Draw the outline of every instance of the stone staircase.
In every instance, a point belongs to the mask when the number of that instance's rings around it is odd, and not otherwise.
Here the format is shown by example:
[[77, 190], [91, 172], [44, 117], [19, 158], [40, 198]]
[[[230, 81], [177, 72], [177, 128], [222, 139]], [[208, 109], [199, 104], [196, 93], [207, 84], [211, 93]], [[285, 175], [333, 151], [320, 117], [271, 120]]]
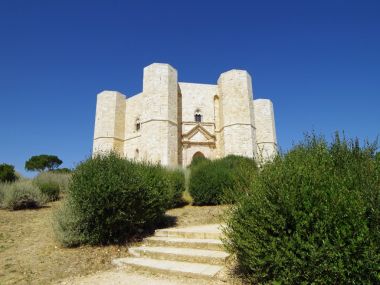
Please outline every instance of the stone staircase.
[[134, 257], [119, 258], [113, 260], [113, 264], [120, 266], [128, 265], [138, 269], [142, 269], [155, 272], [169, 273], [189, 277], [216, 278], [222, 270], [229, 256], [223, 249], [222, 243], [220, 239], [221, 235], [220, 225], [215, 224], [210, 225], [197, 226], [182, 228], [172, 228], [156, 230], [154, 236], [145, 239], [142, 246], [129, 248], [129, 253]]

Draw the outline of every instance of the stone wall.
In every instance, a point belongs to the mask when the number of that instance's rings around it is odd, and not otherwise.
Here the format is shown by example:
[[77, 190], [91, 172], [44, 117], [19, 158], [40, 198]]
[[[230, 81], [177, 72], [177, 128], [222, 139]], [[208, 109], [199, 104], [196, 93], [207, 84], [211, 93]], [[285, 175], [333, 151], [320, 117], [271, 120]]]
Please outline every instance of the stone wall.
[[[253, 100], [252, 84], [250, 75], [245, 70], [232, 70], [224, 73], [219, 77], [217, 85], [178, 82], [177, 71], [168, 64], [155, 63], [144, 68], [143, 87], [143, 92], [126, 99], [124, 95], [115, 91], [104, 91], [98, 94], [97, 101], [94, 136], [93, 154], [110, 150], [114, 150], [131, 159], [152, 161], [171, 166], [181, 165], [185, 166], [191, 163], [192, 156], [199, 151], [211, 159], [222, 157], [232, 154], [256, 158], [259, 153], [260, 159], [268, 159], [276, 155], [277, 145], [272, 101], [263, 99]], [[195, 122], [194, 116], [197, 111], [202, 115], [202, 123]], [[136, 129], [139, 121], [141, 129]]]
[[226, 156], [230, 154], [241, 155], [253, 158], [256, 152], [255, 129], [253, 124], [254, 120], [253, 114], [252, 101], [253, 96], [251, 78], [247, 72], [242, 70], [232, 70], [222, 74], [219, 78], [218, 83], [219, 91], [219, 95], [221, 99], [221, 109], [222, 115], [221, 126], [222, 130], [221, 135], [224, 145], [224, 151], [223, 155]]
[[125, 124], [125, 96], [119, 92], [113, 91], [104, 91], [98, 94], [97, 99], [94, 134], [93, 154], [114, 150], [122, 155], [123, 155], [123, 148]]
[[162, 64], [154, 63], [144, 69], [143, 88], [143, 105], [142, 126], [141, 130], [142, 134], [141, 140], [144, 151], [144, 158], [153, 162], [159, 162], [164, 165], [168, 165], [173, 166], [178, 165], [178, 145], [177, 118], [178, 114], [177, 110], [178, 100], [178, 87], [177, 72], [174, 68], [167, 64]]
[[[214, 97], [217, 93], [217, 85], [202, 84], [186, 83], [180, 82], [179, 86], [182, 96], [182, 122], [194, 122], [195, 111], [199, 110], [202, 115], [202, 122], [215, 123], [214, 104]], [[190, 129], [183, 129], [184, 132], [186, 132]]]
[[254, 109], [256, 130], [257, 150], [258, 156], [260, 160], [267, 160], [273, 158], [277, 153], [277, 142], [274, 116], [273, 105], [271, 101], [267, 99], [258, 99], [253, 101], [254, 103]]
[[[140, 160], [143, 156], [144, 150], [142, 146], [141, 135], [142, 118], [143, 102], [143, 97], [141, 93], [132, 97], [131, 97], [126, 100], [125, 119], [125, 133], [124, 150], [124, 154], [127, 158]], [[140, 128], [138, 131], [136, 127], [138, 121], [140, 124]]]

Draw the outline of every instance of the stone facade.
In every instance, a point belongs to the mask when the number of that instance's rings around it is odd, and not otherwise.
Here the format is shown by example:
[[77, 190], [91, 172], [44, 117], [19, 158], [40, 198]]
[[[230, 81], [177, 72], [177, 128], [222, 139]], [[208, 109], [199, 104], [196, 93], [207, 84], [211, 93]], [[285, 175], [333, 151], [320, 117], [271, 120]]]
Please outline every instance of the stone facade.
[[143, 92], [128, 98], [116, 91], [104, 91], [98, 94], [97, 99], [93, 151], [93, 155], [113, 150], [128, 158], [156, 162], [170, 166], [186, 166], [190, 164], [194, 156], [204, 156], [211, 159], [219, 158], [232, 154], [255, 158], [261, 161], [269, 160], [277, 153], [277, 146], [273, 106], [271, 101], [266, 99], [253, 100], [252, 81], [250, 75], [244, 70], [232, 70], [221, 74], [216, 85], [188, 83], [178, 82], [177, 70], [167, 64], [154, 63], [144, 68]]

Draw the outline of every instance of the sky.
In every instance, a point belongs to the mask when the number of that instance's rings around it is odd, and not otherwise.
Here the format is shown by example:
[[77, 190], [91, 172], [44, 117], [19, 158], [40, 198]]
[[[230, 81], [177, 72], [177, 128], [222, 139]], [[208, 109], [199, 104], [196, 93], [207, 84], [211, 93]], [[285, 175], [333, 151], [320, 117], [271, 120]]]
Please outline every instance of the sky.
[[13, 164], [20, 173], [31, 176], [24, 169], [25, 161], [33, 155], [44, 154], [58, 155], [63, 161], [62, 167], [73, 167], [91, 155], [97, 93], [103, 90], [117, 90], [128, 96], [141, 92], [143, 68], [154, 62], [168, 63], [178, 70], [179, 81], [215, 84], [220, 74], [231, 69], [246, 69], [253, 78], [254, 98], [270, 98], [274, 105], [278, 144], [285, 151], [302, 138], [304, 133], [314, 130], [330, 139], [335, 131], [344, 131], [347, 136], [374, 141], [380, 132], [380, 1], [340, 1], [336, 0], [294, 1], [250, 1], [194, 0], [190, 1], [168, 0], [100, 1], [0, 0], [0, 163]]

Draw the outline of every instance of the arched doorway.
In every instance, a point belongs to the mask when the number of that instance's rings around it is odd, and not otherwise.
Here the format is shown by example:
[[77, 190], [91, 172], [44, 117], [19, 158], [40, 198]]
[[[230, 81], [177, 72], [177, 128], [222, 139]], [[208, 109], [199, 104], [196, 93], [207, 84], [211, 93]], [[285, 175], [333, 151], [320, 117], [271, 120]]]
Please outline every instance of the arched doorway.
[[197, 158], [205, 158], [204, 154], [202, 152], [198, 151], [193, 155], [192, 159]]
[[198, 151], [195, 153], [194, 154], [192, 158], [192, 162], [196, 160], [200, 160], [205, 159], [205, 156], [202, 152]]

